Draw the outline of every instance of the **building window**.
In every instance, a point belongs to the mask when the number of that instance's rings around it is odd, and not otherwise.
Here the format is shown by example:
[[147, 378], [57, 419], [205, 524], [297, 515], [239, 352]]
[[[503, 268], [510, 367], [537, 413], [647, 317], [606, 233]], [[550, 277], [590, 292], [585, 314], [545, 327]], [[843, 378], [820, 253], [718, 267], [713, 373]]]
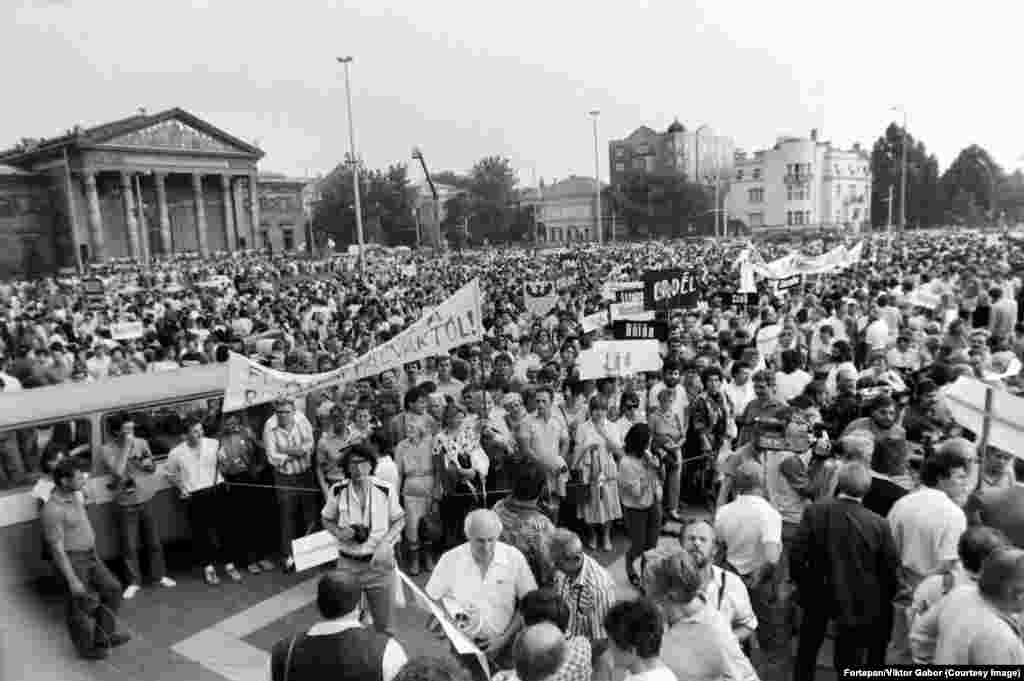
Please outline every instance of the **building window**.
[[803, 224], [809, 225], [812, 224], [811, 217], [811, 213], [808, 209], [808, 211], [804, 211], [803, 218]]
[[808, 200], [808, 190], [803, 188], [787, 188], [787, 200], [791, 201]]
[[743, 169], [738, 169], [736, 173], [736, 180], [738, 181], [742, 181], [743, 179], [744, 173]]
[[760, 180], [761, 178], [761, 168], [754, 168], [752, 171], [752, 179], [755, 180]]
[[633, 160], [633, 168], [636, 170], [645, 170], [646, 166], [645, 160], [642, 158], [638, 158]]
[[283, 231], [283, 246], [285, 251], [290, 251], [294, 250], [295, 246], [294, 239], [294, 230], [290, 228], [284, 228]]
[[764, 200], [764, 192], [763, 188], [756, 188], [748, 190], [748, 201], [751, 203], [762, 203]]
[[615, 163], [615, 170], [618, 172], [625, 172], [626, 168], [626, 163], [624, 162], [619, 161]]
[[626, 150], [623, 146], [619, 146], [615, 148], [615, 159], [624, 159], [626, 155]]
[[758, 227], [763, 226], [763, 213], [757, 212], [759, 213], [748, 213], [748, 222], [750, 227]]
[[841, 196], [842, 189], [841, 184], [837, 183], [835, 187], [835, 194], [836, 198], [840, 198]]
[[646, 144], [641, 144], [636, 148], [636, 153], [640, 155], [646, 155], [651, 153], [651, 149], [650, 145]]

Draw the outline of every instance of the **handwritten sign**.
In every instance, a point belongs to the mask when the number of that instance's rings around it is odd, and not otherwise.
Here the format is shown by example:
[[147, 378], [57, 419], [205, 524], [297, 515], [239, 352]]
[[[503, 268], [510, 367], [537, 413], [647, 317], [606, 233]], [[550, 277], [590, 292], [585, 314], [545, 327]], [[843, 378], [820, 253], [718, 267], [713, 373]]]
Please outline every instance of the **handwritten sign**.
[[144, 327], [142, 321], [124, 321], [111, 325], [111, 339], [116, 341], [137, 339], [142, 337], [144, 333]]
[[796, 274], [785, 278], [777, 280], [777, 290], [781, 292], [797, 287], [802, 283], [802, 275]]
[[724, 301], [725, 299], [727, 305], [742, 307], [752, 307], [758, 305], [758, 295], [754, 293], [734, 292], [732, 293], [726, 293], [722, 294]]
[[629, 321], [653, 321], [656, 313], [652, 310], [645, 310], [642, 303], [616, 303], [609, 306], [609, 318], [612, 323], [622, 320]]
[[601, 310], [581, 318], [580, 323], [584, 334], [593, 332], [603, 328], [608, 324], [608, 311]]
[[684, 270], [661, 270], [646, 273], [644, 277], [644, 300], [645, 308], [649, 310], [672, 308], [688, 308], [695, 307], [699, 301], [698, 284], [698, 279], [695, 272]]
[[656, 372], [661, 370], [662, 361], [657, 340], [632, 340], [616, 341], [596, 341], [590, 349], [582, 351], [578, 357], [577, 364], [581, 380], [591, 380], [605, 377], [633, 375], [646, 372]]
[[613, 339], [618, 340], [651, 340], [666, 341], [668, 337], [668, 323], [661, 321], [644, 321], [640, 322], [620, 320], [613, 323]]

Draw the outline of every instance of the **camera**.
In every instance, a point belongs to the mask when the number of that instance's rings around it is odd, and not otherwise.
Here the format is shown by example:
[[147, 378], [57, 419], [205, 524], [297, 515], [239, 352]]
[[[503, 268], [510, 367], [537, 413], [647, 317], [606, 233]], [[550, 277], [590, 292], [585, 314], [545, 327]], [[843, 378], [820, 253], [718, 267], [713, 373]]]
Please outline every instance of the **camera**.
[[368, 539], [370, 534], [370, 529], [368, 526], [360, 524], [354, 524], [350, 526], [353, 531], [353, 537], [352, 541], [359, 544], [365, 543]]
[[467, 469], [472, 467], [472, 463], [471, 459], [469, 455], [465, 453], [460, 453], [457, 458], [459, 466], [462, 468]]

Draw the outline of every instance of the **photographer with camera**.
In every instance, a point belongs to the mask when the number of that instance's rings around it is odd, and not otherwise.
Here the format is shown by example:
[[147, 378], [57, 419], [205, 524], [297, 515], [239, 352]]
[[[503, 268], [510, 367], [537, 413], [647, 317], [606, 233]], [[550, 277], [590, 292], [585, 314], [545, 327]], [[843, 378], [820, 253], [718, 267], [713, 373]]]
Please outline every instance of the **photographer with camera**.
[[395, 580], [395, 545], [399, 540], [405, 524], [405, 514], [400, 505], [398, 490], [388, 483], [373, 476], [377, 466], [377, 455], [370, 445], [359, 443], [348, 449], [342, 456], [341, 466], [348, 474], [348, 479], [333, 486], [321, 514], [324, 528], [339, 541], [337, 569], [359, 585], [366, 597], [375, 628], [378, 632], [393, 636], [393, 615]]
[[156, 491], [154, 477], [156, 465], [147, 441], [135, 436], [135, 422], [128, 414], [112, 424], [114, 440], [101, 447], [100, 456], [104, 470], [111, 477], [107, 487], [113, 492], [116, 503], [115, 515], [120, 537], [121, 548], [125, 566], [125, 575], [128, 585], [123, 594], [123, 599], [131, 599], [138, 593], [142, 579], [139, 557], [140, 538], [149, 558], [148, 562], [153, 580], [166, 588], [173, 587], [177, 584], [166, 576], [165, 563], [159, 528], [152, 506], [152, 499]]

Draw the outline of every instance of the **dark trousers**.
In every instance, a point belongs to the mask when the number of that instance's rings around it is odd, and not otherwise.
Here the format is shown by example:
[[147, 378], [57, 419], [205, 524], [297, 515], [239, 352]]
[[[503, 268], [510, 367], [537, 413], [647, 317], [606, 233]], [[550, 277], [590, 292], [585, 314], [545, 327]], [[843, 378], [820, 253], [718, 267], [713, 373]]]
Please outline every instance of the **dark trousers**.
[[[884, 621], [871, 626], [845, 627], [837, 624], [833, 662], [836, 672], [841, 674], [841, 669], [862, 666], [871, 666], [880, 667], [884, 665], [892, 625], [891, 621]], [[809, 608], [805, 605], [800, 630], [794, 681], [814, 681], [818, 653], [824, 639], [830, 615], [818, 608]]]
[[[258, 477], [244, 472], [236, 475], [223, 474], [225, 482], [222, 493], [222, 508], [224, 515], [223, 533], [225, 560], [240, 566], [246, 566], [270, 555], [276, 542], [277, 534], [270, 531], [277, 523], [276, 501], [272, 487], [257, 487], [253, 485], [266, 484]], [[272, 476], [268, 484], [273, 485]], [[272, 543], [268, 543], [268, 535]]]
[[198, 564], [205, 567], [219, 562], [223, 559], [230, 562], [224, 551], [223, 532], [224, 519], [223, 506], [223, 491], [220, 484], [190, 493], [187, 502], [187, 513], [193, 546], [193, 554]]
[[75, 596], [69, 593], [68, 599], [67, 616], [68, 628], [73, 642], [80, 655], [95, 649], [97, 642], [116, 633], [116, 624], [115, 615], [120, 606], [122, 598], [122, 586], [93, 551], [68, 551], [67, 555], [73, 572], [86, 587], [87, 593], [83, 596]]
[[166, 575], [165, 561], [160, 535], [151, 501], [135, 505], [118, 506], [116, 513], [126, 577], [129, 584], [140, 585], [143, 580], [139, 560], [140, 539], [142, 548], [147, 552], [149, 569], [153, 580], [158, 581]]
[[292, 556], [292, 541], [307, 535], [318, 517], [319, 492], [298, 490], [317, 490], [316, 482], [311, 471], [295, 475], [288, 475], [275, 471], [274, 476], [280, 521], [280, 549], [284, 557]]
[[630, 543], [626, 553], [626, 568], [627, 576], [631, 577], [636, 574], [635, 561], [647, 551], [656, 548], [660, 534], [662, 521], [662, 511], [659, 504], [655, 504], [645, 509], [641, 509], [626, 507], [622, 507], [624, 523]]
[[439, 505], [442, 524], [444, 532], [444, 549], [449, 549], [466, 541], [464, 533], [464, 521], [469, 512], [481, 506], [483, 500], [465, 492], [462, 489], [458, 489], [450, 495], [446, 494], [441, 500]]

